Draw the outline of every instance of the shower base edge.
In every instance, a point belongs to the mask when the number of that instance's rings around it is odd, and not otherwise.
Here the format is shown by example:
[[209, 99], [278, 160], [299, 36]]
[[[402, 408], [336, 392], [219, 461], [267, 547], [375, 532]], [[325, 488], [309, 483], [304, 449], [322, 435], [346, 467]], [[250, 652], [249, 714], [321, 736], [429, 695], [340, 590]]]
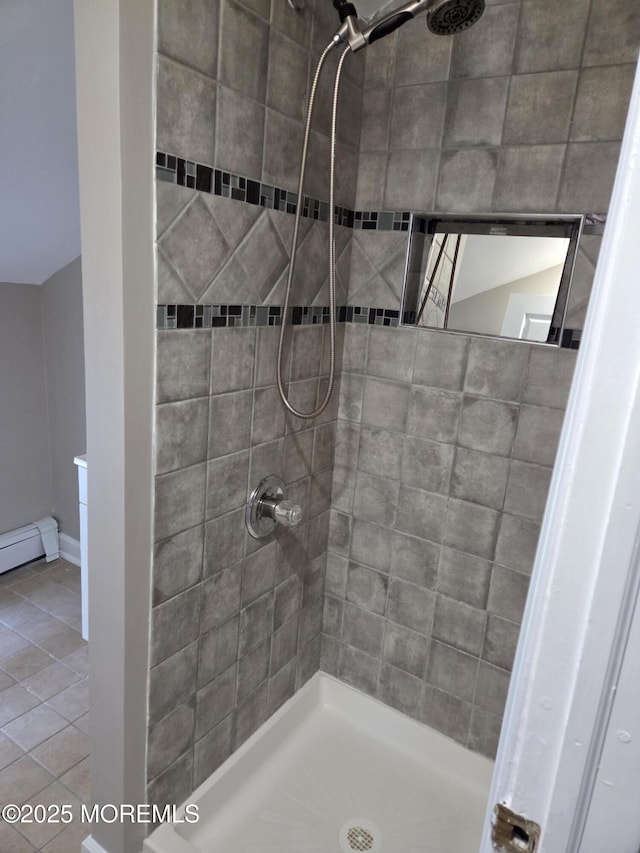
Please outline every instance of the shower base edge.
[[478, 849], [493, 770], [493, 762], [320, 671], [270, 718], [186, 800], [177, 815], [185, 821], [185, 805], [197, 806], [199, 821], [160, 825], [144, 842], [144, 853], [375, 853], [469, 853]]

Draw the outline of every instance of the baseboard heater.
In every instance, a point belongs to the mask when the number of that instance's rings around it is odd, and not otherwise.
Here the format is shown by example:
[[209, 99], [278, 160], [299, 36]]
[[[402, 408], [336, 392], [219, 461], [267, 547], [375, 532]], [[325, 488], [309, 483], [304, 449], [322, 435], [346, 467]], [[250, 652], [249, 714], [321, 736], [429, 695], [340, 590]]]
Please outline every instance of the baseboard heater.
[[34, 523], [0, 535], [0, 574], [43, 556], [45, 556], [48, 562], [58, 558], [59, 554], [58, 522], [52, 517], [46, 517]]

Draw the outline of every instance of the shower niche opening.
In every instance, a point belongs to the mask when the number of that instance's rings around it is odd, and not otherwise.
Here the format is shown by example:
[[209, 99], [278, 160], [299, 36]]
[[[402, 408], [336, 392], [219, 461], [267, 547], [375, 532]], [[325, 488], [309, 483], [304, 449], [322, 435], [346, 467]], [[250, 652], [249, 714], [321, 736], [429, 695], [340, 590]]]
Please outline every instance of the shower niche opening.
[[405, 324], [557, 345], [561, 341], [578, 243], [585, 227], [583, 216], [534, 215], [514, 216], [467, 216], [413, 215], [411, 224], [405, 271], [402, 317]]

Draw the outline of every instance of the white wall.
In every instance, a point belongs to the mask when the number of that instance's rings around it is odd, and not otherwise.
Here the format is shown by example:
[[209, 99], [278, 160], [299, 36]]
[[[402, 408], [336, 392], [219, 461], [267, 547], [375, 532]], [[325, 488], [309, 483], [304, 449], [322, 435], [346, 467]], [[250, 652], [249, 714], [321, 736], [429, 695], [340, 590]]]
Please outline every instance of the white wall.
[[60, 531], [77, 540], [79, 535], [77, 471], [73, 461], [74, 456], [85, 452], [86, 444], [81, 260], [77, 258], [49, 278], [42, 287], [20, 284], [0, 284], [0, 533], [28, 524], [44, 516], [52, 515], [58, 520]]
[[[91, 575], [90, 610], [90, 686], [92, 798], [97, 803], [144, 803], [146, 793], [147, 684], [152, 542], [152, 437], [154, 370], [153, 167], [153, 90], [155, 3], [151, 0], [103, 0], [96, 2], [74, 1], [74, 15], [83, 278], [87, 415], [88, 497], [88, 546]], [[139, 853], [147, 826], [125, 822], [90, 826], [94, 843], [84, 847], [95, 850], [95, 842], [110, 853]]]
[[529, 276], [522, 278], [451, 304], [448, 327], [452, 329], [471, 331], [494, 335], [500, 335], [509, 299], [512, 294], [527, 293], [548, 295], [557, 293], [559, 279], [562, 272], [562, 264]]
[[0, 283], [0, 533], [28, 524], [51, 513], [52, 503], [51, 467], [50, 463], [41, 302], [41, 288], [28, 285]]
[[52, 509], [62, 531], [74, 539], [79, 540], [77, 469], [73, 462], [74, 456], [85, 453], [86, 445], [84, 353], [81, 259], [78, 257], [49, 278], [42, 287], [45, 368], [48, 400], [52, 495]]

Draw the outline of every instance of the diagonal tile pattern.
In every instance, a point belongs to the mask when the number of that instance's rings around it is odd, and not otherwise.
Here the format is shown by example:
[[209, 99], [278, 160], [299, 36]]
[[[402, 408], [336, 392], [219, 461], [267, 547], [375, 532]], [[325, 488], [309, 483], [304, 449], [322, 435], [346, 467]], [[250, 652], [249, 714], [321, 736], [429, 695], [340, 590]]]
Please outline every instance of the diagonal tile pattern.
[[80, 822], [80, 803], [89, 801], [89, 774], [87, 646], [80, 634], [81, 611], [79, 569], [60, 558], [51, 563], [39, 561], [0, 575], [0, 804], [14, 803], [36, 806], [71, 805], [75, 819], [71, 824], [44, 822], [7, 824], [0, 821], [0, 850], [16, 853], [79, 853], [82, 840], [90, 833], [90, 826]]

